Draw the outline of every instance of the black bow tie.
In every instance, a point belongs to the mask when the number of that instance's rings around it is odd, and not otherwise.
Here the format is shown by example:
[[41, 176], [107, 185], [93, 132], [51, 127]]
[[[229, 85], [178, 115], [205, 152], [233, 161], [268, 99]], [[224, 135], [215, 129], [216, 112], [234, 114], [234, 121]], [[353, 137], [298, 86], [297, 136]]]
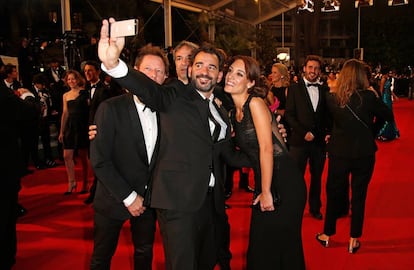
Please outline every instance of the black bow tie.
[[92, 84], [91, 87], [91, 89], [94, 88], [98, 87], [97, 86], [97, 84]]
[[319, 87], [320, 85], [321, 84], [314, 83], [308, 83], [307, 82], [306, 87], [312, 87], [310, 86]]
[[148, 109], [152, 112], [154, 112], [154, 110], [149, 107], [148, 107], [145, 105], [142, 111], [144, 112], [147, 108]]

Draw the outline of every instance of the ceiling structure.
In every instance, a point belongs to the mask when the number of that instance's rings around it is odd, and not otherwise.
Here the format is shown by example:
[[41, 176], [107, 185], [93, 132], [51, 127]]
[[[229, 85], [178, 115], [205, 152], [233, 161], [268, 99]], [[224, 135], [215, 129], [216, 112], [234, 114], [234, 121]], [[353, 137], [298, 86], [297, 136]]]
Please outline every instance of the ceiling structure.
[[298, 0], [190, 0], [150, 0], [161, 4], [166, 1], [170, 2], [172, 7], [175, 7], [195, 12], [207, 12], [210, 16], [217, 17], [221, 17], [238, 22], [253, 25], [257, 25], [272, 18], [297, 7]]

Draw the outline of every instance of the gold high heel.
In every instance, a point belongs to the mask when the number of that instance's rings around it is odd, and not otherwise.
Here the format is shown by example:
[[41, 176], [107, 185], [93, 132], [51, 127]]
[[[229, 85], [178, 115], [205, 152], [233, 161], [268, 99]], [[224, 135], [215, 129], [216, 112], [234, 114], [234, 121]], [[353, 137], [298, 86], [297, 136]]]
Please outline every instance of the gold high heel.
[[329, 248], [329, 238], [326, 240], [324, 240], [320, 239], [320, 236], [324, 234], [322, 233], [317, 233], [315, 237], [316, 239], [322, 246], [327, 248], [328, 246]]
[[73, 191], [76, 191], [76, 186], [77, 188], [76, 182], [70, 182], [68, 187], [68, 191], [64, 192], [63, 196], [64, 195], [68, 195], [72, 194]]
[[348, 251], [350, 254], [354, 254], [358, 251], [361, 246], [361, 242], [357, 239], [355, 241], [356, 246], [354, 246], [354, 242], [351, 240], [349, 245], [348, 247]]

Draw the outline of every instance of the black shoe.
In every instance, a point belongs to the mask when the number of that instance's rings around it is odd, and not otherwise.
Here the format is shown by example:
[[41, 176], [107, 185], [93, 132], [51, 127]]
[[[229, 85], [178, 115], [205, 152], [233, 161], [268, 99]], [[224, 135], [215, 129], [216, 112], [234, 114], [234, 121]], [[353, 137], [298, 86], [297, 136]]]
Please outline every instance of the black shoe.
[[84, 204], [88, 205], [93, 203], [93, 198], [94, 197], [90, 196], [88, 198], [84, 200]]
[[315, 237], [318, 242], [324, 247], [329, 247], [329, 240], [321, 240], [319, 237], [323, 234], [321, 233], [317, 233]]
[[316, 219], [318, 220], [322, 220], [323, 219], [323, 215], [319, 212], [310, 212], [311, 216]]
[[48, 159], [45, 161], [45, 165], [49, 168], [55, 167], [56, 166], [56, 162], [54, 160]]
[[227, 191], [229, 192], [225, 192], [225, 198], [226, 200], [230, 198], [232, 195], [232, 191]]
[[17, 213], [17, 217], [21, 217], [27, 214], [27, 209], [25, 209], [22, 205], [18, 204]]

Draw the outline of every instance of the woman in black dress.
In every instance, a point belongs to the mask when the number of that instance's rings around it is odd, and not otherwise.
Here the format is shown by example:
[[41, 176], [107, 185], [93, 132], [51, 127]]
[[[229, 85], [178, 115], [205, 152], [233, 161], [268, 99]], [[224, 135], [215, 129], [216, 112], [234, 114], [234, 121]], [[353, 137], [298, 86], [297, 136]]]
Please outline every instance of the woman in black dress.
[[272, 65], [271, 73], [271, 77], [272, 83], [270, 90], [267, 95], [267, 100], [271, 105], [276, 97], [279, 102], [277, 109], [274, 113], [281, 115], [283, 118], [286, 106], [286, 101], [287, 93], [290, 82], [289, 74], [288, 69], [284, 64], [280, 63], [276, 63]]
[[88, 156], [88, 146], [89, 148], [88, 131], [89, 103], [89, 94], [84, 88], [85, 82], [79, 72], [72, 70], [66, 72], [65, 81], [70, 90], [63, 95], [63, 110], [61, 124], [61, 128], [59, 136], [59, 141], [63, 143], [64, 153], [63, 152], [68, 179], [68, 188], [64, 195], [69, 195], [75, 190], [77, 186], [75, 178], [74, 157], [75, 150], [80, 158], [83, 174], [83, 181], [81, 193], [88, 193], [88, 169], [89, 165]]
[[[228, 72], [226, 76], [225, 91], [231, 95], [236, 107], [231, 116], [236, 138], [237, 146], [244, 152], [248, 154], [253, 164], [255, 180], [255, 190], [252, 210], [247, 258], [247, 269], [305, 269], [301, 232], [302, 218], [306, 200], [306, 189], [304, 180], [297, 167], [279, 140], [272, 133], [272, 124], [276, 125], [264, 99], [267, 93], [265, 89], [260, 87], [260, 71], [258, 63], [252, 58], [247, 56], [236, 56], [230, 60]], [[281, 201], [280, 205], [274, 205], [273, 195], [276, 194], [276, 189]], [[282, 151], [274, 151], [278, 148]]]

